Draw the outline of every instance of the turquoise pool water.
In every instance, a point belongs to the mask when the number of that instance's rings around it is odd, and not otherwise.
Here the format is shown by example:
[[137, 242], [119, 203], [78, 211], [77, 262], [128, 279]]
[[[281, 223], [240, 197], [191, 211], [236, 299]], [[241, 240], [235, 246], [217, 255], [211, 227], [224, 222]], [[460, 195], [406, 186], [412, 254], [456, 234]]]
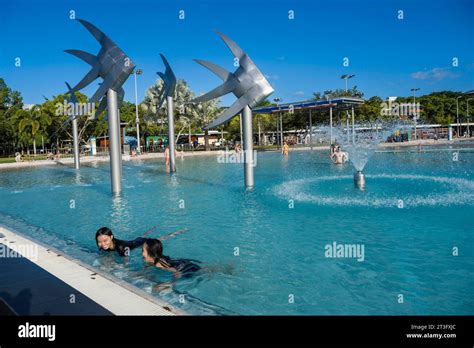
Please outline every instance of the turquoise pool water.
[[[287, 160], [277, 153], [258, 153], [258, 165], [255, 171], [256, 188], [250, 193], [243, 189], [243, 165], [218, 163], [215, 156], [201, 156], [177, 161], [178, 173], [173, 176], [166, 174], [162, 159], [123, 163], [124, 195], [116, 200], [110, 196], [109, 163], [83, 165], [79, 173], [67, 166], [56, 166], [0, 171], [0, 223], [22, 232], [131, 283], [191, 313], [198, 314], [378, 315], [429, 315], [474, 314], [474, 148], [427, 148], [421, 154], [412, 148], [376, 153], [365, 168], [368, 189], [361, 191], [354, 188], [352, 178], [354, 170], [349, 164], [338, 167], [331, 164], [326, 151], [294, 151]], [[165, 253], [173, 257], [200, 259], [207, 270], [193, 278], [179, 280], [172, 290], [158, 288], [156, 284], [171, 280], [168, 274], [143, 264], [139, 250], [133, 251], [130, 260], [98, 255], [93, 236], [98, 227], [109, 226], [120, 239], [133, 239], [159, 223], [159, 228], [154, 237], [186, 227], [188, 232], [164, 242]], [[363, 262], [353, 258], [330, 258], [325, 256], [326, 246], [336, 244], [357, 244], [364, 247]], [[458, 161], [453, 161], [454, 151], [459, 151]], [[459, 255], [453, 256], [453, 247], [458, 247]], [[403, 303], [399, 303], [399, 294], [403, 294]]]

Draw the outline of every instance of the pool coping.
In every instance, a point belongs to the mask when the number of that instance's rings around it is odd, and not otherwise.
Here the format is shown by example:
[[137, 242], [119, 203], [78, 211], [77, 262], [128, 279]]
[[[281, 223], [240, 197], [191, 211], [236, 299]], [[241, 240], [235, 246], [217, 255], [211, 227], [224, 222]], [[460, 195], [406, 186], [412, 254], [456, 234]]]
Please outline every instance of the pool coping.
[[37, 257], [19, 253], [30, 261], [78, 291], [115, 315], [161, 315], [165, 316], [188, 315], [187, 313], [174, 307], [166, 302], [152, 296], [135, 286], [105, 273], [66, 254], [53, 247], [45, 245], [31, 237], [15, 231], [0, 224], [0, 233], [4, 236], [0, 238], [0, 243], [11, 249], [14, 244], [37, 248]]
[[[0, 163], [0, 169], [10, 169], [32, 167], [65, 165], [74, 164], [74, 158], [65, 158], [58, 160], [44, 160], [30, 161], [6, 163]], [[123, 161], [135, 161], [155, 159], [164, 159], [164, 153], [148, 153], [135, 157], [123, 155], [122, 156]], [[178, 151], [177, 159], [187, 157], [206, 156], [219, 155], [218, 151], [207, 151], [185, 152], [182, 153]], [[80, 163], [108, 162], [111, 160], [107, 154], [103, 156], [80, 156]]]

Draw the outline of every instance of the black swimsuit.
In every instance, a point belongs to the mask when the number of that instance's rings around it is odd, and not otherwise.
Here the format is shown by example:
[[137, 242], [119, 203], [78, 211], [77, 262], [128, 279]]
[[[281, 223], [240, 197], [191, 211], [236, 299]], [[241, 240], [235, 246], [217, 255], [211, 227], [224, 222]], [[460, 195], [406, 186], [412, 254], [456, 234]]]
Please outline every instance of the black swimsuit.
[[199, 262], [199, 261], [184, 259], [175, 259], [173, 260], [169, 260], [168, 262], [170, 265], [172, 267], [182, 274], [182, 277], [189, 277], [193, 275], [193, 274], [201, 269], [201, 267], [194, 262]]
[[[171, 267], [176, 269], [177, 271], [181, 273], [183, 277], [188, 277], [202, 268], [195, 263], [200, 263], [200, 261], [188, 259], [168, 259], [167, 261]], [[109, 252], [113, 251], [117, 251], [120, 256], [129, 256], [130, 250], [140, 247], [146, 242], [147, 238], [139, 237], [135, 239], [130, 241], [114, 239], [114, 249], [103, 250]]]
[[114, 249], [103, 250], [106, 251], [117, 251], [117, 253], [121, 256], [129, 256], [130, 250], [137, 248], [142, 246], [146, 240], [146, 239], [147, 238], [139, 237], [135, 239], [130, 241], [118, 240], [120, 239], [114, 239]]

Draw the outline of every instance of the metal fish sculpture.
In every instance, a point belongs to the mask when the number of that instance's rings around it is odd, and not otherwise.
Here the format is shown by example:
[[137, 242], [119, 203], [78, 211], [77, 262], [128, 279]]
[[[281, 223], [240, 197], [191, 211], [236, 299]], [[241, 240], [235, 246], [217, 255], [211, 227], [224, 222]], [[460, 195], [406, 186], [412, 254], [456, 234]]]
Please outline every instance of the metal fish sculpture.
[[206, 128], [213, 128], [227, 122], [237, 114], [241, 112], [246, 105], [252, 108], [271, 94], [274, 90], [262, 73], [245, 52], [232, 40], [224, 34], [217, 32], [236, 58], [238, 59], [239, 67], [234, 73], [232, 73], [213, 63], [203, 60], [195, 59], [196, 62], [202, 65], [220, 77], [224, 83], [205, 94], [194, 99], [194, 103], [204, 102], [222, 96], [231, 92], [238, 98], [228, 109], [208, 125]]

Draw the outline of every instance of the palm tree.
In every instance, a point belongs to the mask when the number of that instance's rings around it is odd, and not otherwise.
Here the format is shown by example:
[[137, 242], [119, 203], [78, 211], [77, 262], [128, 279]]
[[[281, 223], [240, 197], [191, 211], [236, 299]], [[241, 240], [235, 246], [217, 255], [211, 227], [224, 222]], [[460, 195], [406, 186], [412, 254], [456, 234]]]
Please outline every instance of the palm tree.
[[29, 156], [29, 145], [32, 138], [33, 134], [35, 134], [39, 128], [39, 122], [32, 119], [30, 110], [21, 109], [16, 111], [14, 116], [15, 118], [16, 127], [18, 131], [18, 135], [19, 141], [22, 146], [22, 152], [23, 150], [23, 146], [27, 146], [27, 153]]
[[184, 107], [178, 109], [178, 116], [177, 114], [178, 119], [176, 123], [176, 129], [179, 129], [178, 133], [175, 140], [177, 142], [181, 135], [183, 131], [188, 130], [188, 142], [190, 146], [192, 142], [191, 135], [192, 127], [194, 127], [196, 121], [192, 112], [193, 106], [189, 104]]
[[145, 93], [145, 97], [141, 105], [142, 110], [146, 113], [144, 120], [148, 122], [153, 122], [160, 123], [160, 132], [161, 134], [166, 113], [164, 110], [160, 110], [159, 107], [160, 99], [159, 99], [161, 91], [163, 90], [163, 80], [159, 79], [151, 86], [147, 89]]
[[[196, 122], [200, 128], [204, 128], [208, 124], [217, 116], [220, 110], [219, 105], [219, 99], [214, 99], [209, 101], [195, 104], [192, 109], [192, 113]], [[206, 151], [210, 151], [208, 136], [208, 129], [205, 129], [205, 147]]]
[[[178, 133], [177, 140], [186, 126], [190, 130], [192, 125], [196, 125], [201, 128], [205, 126], [214, 119], [220, 110], [218, 106], [219, 100], [217, 99], [206, 102], [194, 104], [190, 102], [196, 97], [185, 81], [181, 79], [177, 81], [175, 97], [175, 112], [180, 116], [176, 125], [181, 127]], [[160, 123], [160, 133], [162, 129], [166, 116], [166, 100], [160, 107], [159, 103], [159, 99], [163, 86], [163, 81], [160, 79], [146, 91], [145, 98], [142, 104], [142, 108], [147, 114], [148, 120]], [[205, 136], [206, 149], [209, 149], [208, 138], [208, 132], [206, 129]]]
[[[34, 155], [36, 155], [36, 138], [38, 134], [42, 134], [46, 131], [46, 127], [50, 125], [52, 121], [49, 115], [43, 112], [40, 105], [34, 105], [31, 109], [27, 110], [18, 110], [15, 114], [15, 118], [17, 122], [19, 135], [20, 140], [28, 146], [30, 138], [32, 139]], [[29, 155], [29, 147], [27, 150]]]

